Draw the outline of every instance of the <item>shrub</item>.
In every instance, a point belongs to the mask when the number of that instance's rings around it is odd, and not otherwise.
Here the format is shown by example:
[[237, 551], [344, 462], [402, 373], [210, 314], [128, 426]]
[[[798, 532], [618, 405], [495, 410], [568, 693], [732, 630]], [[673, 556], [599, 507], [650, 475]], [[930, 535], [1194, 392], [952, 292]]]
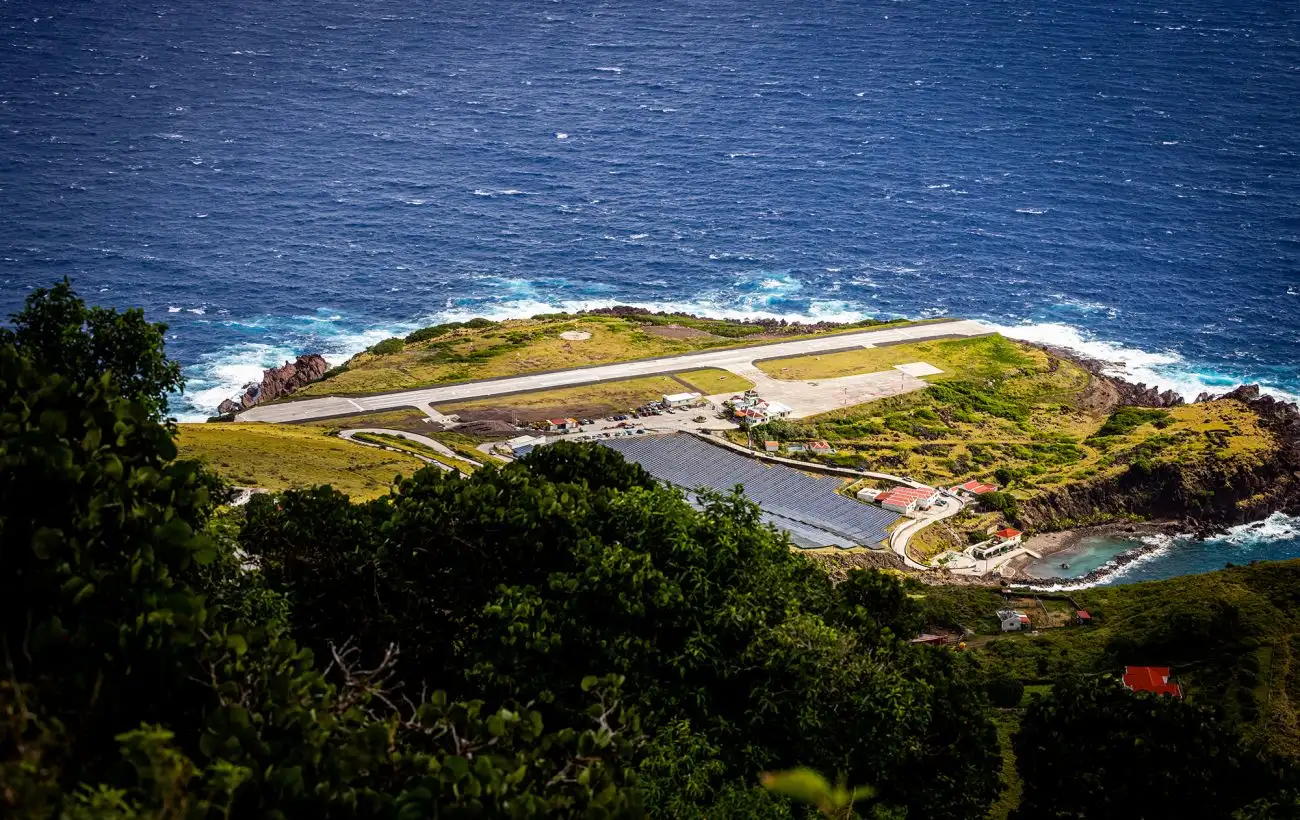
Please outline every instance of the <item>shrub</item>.
[[1173, 422], [1171, 415], [1166, 411], [1161, 409], [1132, 407], [1121, 407], [1114, 412], [1103, 426], [1095, 433], [1093, 437], [1124, 435], [1147, 423], [1151, 423], [1161, 430]]
[[1001, 708], [1013, 708], [1019, 705], [1022, 699], [1025, 687], [1022, 682], [1014, 678], [1004, 676], [995, 678], [987, 683], [985, 689], [991, 703], [995, 706]]
[[392, 337], [379, 342], [368, 348], [368, 352], [373, 355], [380, 356], [388, 355], [400, 352], [404, 347], [404, 343], [403, 339], [396, 337]]

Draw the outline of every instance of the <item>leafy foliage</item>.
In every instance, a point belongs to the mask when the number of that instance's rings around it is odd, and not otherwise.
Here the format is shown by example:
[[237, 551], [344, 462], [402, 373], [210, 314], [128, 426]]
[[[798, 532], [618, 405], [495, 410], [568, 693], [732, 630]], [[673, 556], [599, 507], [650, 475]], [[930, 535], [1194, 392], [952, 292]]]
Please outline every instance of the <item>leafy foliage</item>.
[[152, 418], [162, 418], [166, 411], [168, 393], [181, 390], [184, 384], [179, 364], [168, 360], [163, 352], [163, 336], [167, 325], [147, 323], [141, 309], [132, 309], [122, 313], [107, 308], [86, 306], [66, 279], [49, 289], [38, 289], [28, 296], [23, 310], [11, 316], [12, 329], [0, 328], [0, 345], [15, 345], [42, 371], [80, 383], [111, 372], [119, 395], [139, 401]]
[[1282, 775], [1270, 761], [1260, 759], [1243, 746], [1235, 733], [1208, 710], [1171, 697], [1129, 692], [1112, 679], [1090, 680], [1074, 678], [1058, 682], [1049, 698], [1032, 703], [1013, 742], [1024, 785], [1022, 803], [1012, 817], [1083, 818], [1122, 816], [1138, 818], [1195, 817], [1226, 817], [1258, 799], [1275, 794], [1282, 787]]
[[1104, 424], [1094, 435], [1100, 437], [1122, 435], [1126, 434], [1145, 424], [1150, 423], [1159, 428], [1167, 427], [1172, 421], [1172, 415], [1167, 411], [1160, 409], [1125, 406], [1114, 411]]
[[[463, 480], [425, 470], [401, 482], [388, 500], [351, 506], [326, 489], [251, 502], [243, 540], [273, 585], [294, 599], [293, 632], [316, 648], [349, 629], [366, 659], [376, 658], [390, 642], [403, 646], [402, 684], [541, 704], [543, 713], [567, 723], [580, 708], [571, 684], [574, 675], [610, 672], [623, 676], [651, 739], [642, 752], [641, 786], [687, 816], [739, 805], [766, 812], [749, 790], [755, 770], [801, 764], [871, 776], [889, 802], [925, 812], [942, 808], [956, 816], [981, 816], [996, 790], [995, 740], [981, 691], [966, 668], [897, 641], [891, 629], [905, 628], [907, 607], [886, 575], [860, 601], [894, 601], [898, 612], [876, 617], [850, 608], [815, 567], [791, 552], [783, 538], [759, 523], [757, 509], [739, 497], [703, 497], [700, 511], [686, 504], [678, 492], [648, 481], [642, 472], [589, 445], [554, 446], [502, 469], [486, 468]], [[676, 750], [655, 745], [679, 742], [690, 748], [691, 772], [668, 762]], [[857, 629], [854, 620], [891, 626]]]

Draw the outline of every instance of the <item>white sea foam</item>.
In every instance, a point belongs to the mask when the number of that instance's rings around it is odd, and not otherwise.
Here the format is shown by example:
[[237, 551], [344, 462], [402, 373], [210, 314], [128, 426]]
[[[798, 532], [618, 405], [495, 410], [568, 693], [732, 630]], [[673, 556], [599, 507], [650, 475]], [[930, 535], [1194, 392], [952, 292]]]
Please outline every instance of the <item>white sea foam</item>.
[[1042, 215], [1047, 213], [1051, 209], [1029, 208], [1015, 208], [1016, 213], [1035, 215]]
[[[1173, 351], [1151, 352], [1099, 339], [1073, 326], [1057, 323], [994, 326], [1007, 337], [1065, 348], [1106, 363], [1104, 372], [1131, 382], [1157, 386], [1162, 390], [1169, 389], [1190, 401], [1204, 392], [1217, 394], [1227, 392], [1240, 383], [1240, 379], [1221, 374], [1196, 370], [1179, 354]], [[1262, 391], [1284, 401], [1300, 402], [1300, 396], [1263, 384]]]
[[568, 139], [569, 135], [564, 132], [556, 132], [554, 137], [558, 140], [563, 140]]
[[1242, 547], [1251, 547], [1282, 540], [1290, 540], [1300, 538], [1300, 516], [1291, 516], [1277, 512], [1262, 520], [1232, 527], [1223, 534], [1206, 540], [1211, 543], [1217, 542]]
[[174, 306], [170, 306], [166, 309], [168, 313], [178, 313], [182, 311], [181, 307]]

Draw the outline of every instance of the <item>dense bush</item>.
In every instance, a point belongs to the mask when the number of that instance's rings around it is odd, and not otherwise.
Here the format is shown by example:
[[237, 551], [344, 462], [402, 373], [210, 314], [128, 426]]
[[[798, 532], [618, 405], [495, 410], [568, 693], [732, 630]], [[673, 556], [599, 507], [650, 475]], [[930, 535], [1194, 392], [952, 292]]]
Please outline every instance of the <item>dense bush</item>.
[[380, 356], [388, 355], [401, 352], [405, 345], [403, 339], [396, 337], [392, 337], [381, 341], [371, 346], [367, 352], [373, 355]]
[[[159, 422], [161, 390], [171, 382], [171, 370], [132, 344], [145, 336], [162, 339], [155, 325], [122, 337], [117, 331], [134, 320], [102, 316], [86, 330], [44, 310], [50, 295], [38, 292], [0, 343], [0, 536], [6, 565], [0, 576], [0, 616], [6, 664], [0, 699], [0, 817], [80, 820], [229, 817], [595, 816], [634, 817], [642, 813], [627, 764], [640, 731], [613, 678], [573, 679], [571, 700], [588, 704], [571, 724], [511, 700], [502, 707], [394, 688], [401, 653], [395, 646], [363, 665], [344, 630], [316, 656], [295, 643], [286, 621], [294, 595], [267, 588], [238, 545], [237, 523], [213, 510], [223, 491], [197, 464], [177, 461], [170, 429]], [[78, 301], [69, 289], [59, 301]]]
[[1105, 423], [1093, 436], [1098, 437], [1124, 435], [1148, 422], [1159, 428], [1162, 429], [1172, 423], [1173, 418], [1171, 414], [1161, 409], [1125, 406], [1115, 410]]
[[1014, 818], [1173, 817], [1228, 817], [1235, 811], [1276, 794], [1294, 774], [1243, 746], [1234, 731], [1209, 710], [1172, 697], [1129, 692], [1112, 679], [1069, 679], [1056, 684], [1050, 697], [1035, 701], [1027, 708], [1014, 746], [1024, 786], [1022, 800]]

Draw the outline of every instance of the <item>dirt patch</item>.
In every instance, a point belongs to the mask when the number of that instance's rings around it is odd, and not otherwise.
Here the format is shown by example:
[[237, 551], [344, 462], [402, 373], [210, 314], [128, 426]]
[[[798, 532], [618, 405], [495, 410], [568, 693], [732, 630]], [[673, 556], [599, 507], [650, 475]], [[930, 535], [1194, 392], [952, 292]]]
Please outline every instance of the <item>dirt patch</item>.
[[885, 550], [876, 551], [856, 550], [852, 552], [822, 552], [800, 551], [822, 567], [835, 584], [845, 580], [849, 570], [863, 568], [892, 569], [903, 570], [903, 562], [895, 553]]
[[584, 341], [590, 339], [592, 335], [589, 331], [572, 330], [574, 331], [565, 331], [560, 334], [560, 338], [569, 341]]
[[603, 401], [597, 399], [589, 402], [571, 403], [558, 403], [553, 405], [522, 407], [482, 407], [463, 409], [453, 411], [464, 425], [489, 423], [511, 425], [515, 423], [522, 425], [553, 418], [600, 418], [629, 411], [628, 403], [615, 400]]
[[664, 338], [677, 339], [716, 338], [713, 334], [694, 328], [675, 325], [660, 326], [656, 325], [648, 325], [641, 328], [648, 334]]
[[453, 428], [456, 432], [476, 436], [488, 438], [497, 437], [511, 437], [519, 434], [519, 429], [507, 422], [487, 419], [462, 423]]

